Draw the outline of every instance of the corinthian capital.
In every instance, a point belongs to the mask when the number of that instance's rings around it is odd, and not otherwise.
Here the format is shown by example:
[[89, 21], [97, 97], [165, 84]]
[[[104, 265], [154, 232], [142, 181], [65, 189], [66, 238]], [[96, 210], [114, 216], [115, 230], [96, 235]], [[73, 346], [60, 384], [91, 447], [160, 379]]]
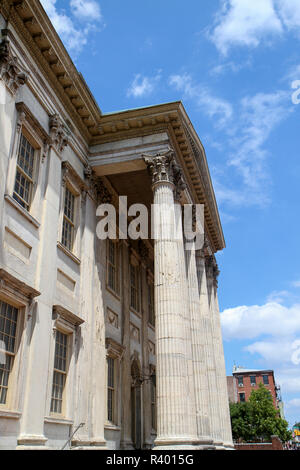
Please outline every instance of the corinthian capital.
[[220, 273], [215, 257], [212, 255], [213, 256], [206, 257], [205, 262], [206, 262], [206, 266], [207, 278], [211, 280], [216, 288], [217, 286], [218, 288], [218, 281], [217, 279]]
[[179, 166], [175, 160], [172, 162], [173, 168], [174, 182], [175, 186], [174, 197], [175, 201], [179, 202], [180, 200], [181, 193], [185, 190], [187, 186], [185, 181], [184, 179], [183, 172], [180, 166]]
[[148, 168], [148, 170], [152, 178], [152, 184], [154, 185], [158, 183], [170, 183], [174, 184], [174, 166], [173, 168], [174, 153], [171, 149], [164, 153], [159, 153], [155, 155], [149, 155], [143, 154], [142, 156]]
[[8, 33], [9, 33], [7, 29], [2, 29], [2, 39], [0, 43], [0, 79], [2, 79], [13, 95], [15, 94], [20, 86], [24, 85], [28, 79], [29, 73], [27, 70], [23, 69], [19, 62], [18, 58], [13, 55], [8, 37]]
[[58, 114], [54, 114], [49, 117], [49, 125], [51, 140], [52, 145], [54, 145], [59, 153], [61, 153], [68, 143], [68, 137], [67, 133], [66, 128], [63, 123], [61, 118]]

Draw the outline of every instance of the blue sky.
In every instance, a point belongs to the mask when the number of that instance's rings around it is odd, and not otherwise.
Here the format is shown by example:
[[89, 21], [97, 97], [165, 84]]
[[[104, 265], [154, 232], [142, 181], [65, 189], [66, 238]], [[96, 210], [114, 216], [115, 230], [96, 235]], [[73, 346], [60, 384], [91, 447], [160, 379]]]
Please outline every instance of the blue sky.
[[294, 0], [171, 0], [42, 0], [43, 4], [65, 44], [78, 69], [82, 72], [103, 113], [178, 100], [182, 101], [205, 147], [218, 202], [227, 248], [217, 256], [220, 268], [219, 295], [227, 370], [230, 375], [234, 363], [250, 368], [274, 368], [276, 380], [282, 388], [286, 416], [291, 425], [300, 420], [300, 226], [299, 218], [300, 182], [299, 140], [300, 132], [300, 106], [292, 102], [292, 83], [300, 78], [300, 0]]

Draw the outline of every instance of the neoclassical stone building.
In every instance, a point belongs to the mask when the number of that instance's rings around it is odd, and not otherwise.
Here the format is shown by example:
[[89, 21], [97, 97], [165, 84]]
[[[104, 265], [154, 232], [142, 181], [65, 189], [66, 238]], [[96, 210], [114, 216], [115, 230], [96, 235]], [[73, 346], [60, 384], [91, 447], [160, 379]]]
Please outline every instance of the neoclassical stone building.
[[[2, 0], [0, 8], [0, 247], [0, 449], [44, 448], [103, 449], [163, 448], [172, 449], [232, 449], [232, 442], [217, 292], [218, 269], [214, 254], [226, 247], [204, 150], [181, 102], [107, 114], [102, 113], [81, 75], [77, 71], [39, 1], [19, 0]], [[112, 203], [118, 211], [119, 195], [127, 196], [128, 207], [135, 203], [169, 205], [168, 213], [152, 221], [159, 236], [156, 240], [100, 240], [95, 233], [99, 217], [95, 212], [100, 203]], [[186, 204], [204, 204], [205, 243], [202, 249], [187, 252], [183, 235], [175, 240], [167, 236], [176, 206]]]

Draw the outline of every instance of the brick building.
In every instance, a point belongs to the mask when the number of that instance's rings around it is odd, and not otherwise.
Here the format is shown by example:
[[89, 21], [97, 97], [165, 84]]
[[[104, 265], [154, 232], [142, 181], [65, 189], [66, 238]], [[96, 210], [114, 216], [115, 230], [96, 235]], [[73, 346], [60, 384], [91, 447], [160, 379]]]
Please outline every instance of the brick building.
[[232, 376], [227, 376], [227, 384], [229, 401], [233, 403], [248, 401], [252, 391], [257, 389], [261, 383], [269, 390], [272, 396], [274, 405], [279, 411], [283, 418], [283, 405], [280, 392], [280, 387], [276, 384], [273, 370], [245, 369], [241, 367], [234, 366]]

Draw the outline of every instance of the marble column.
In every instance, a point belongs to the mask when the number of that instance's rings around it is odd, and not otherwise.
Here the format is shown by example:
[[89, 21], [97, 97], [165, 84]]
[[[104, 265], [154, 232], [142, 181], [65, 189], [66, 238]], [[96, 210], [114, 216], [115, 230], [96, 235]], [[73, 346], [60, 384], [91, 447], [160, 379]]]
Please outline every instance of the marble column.
[[176, 219], [175, 215], [174, 192], [174, 154], [171, 150], [163, 154], [152, 156], [143, 155], [151, 176], [154, 195], [154, 209], [152, 213], [154, 228], [154, 265], [155, 283], [156, 349], [157, 366], [156, 370], [157, 388], [157, 438], [155, 442], [155, 449], [192, 449], [196, 443], [190, 430], [187, 415], [188, 409], [186, 395], [188, 387], [188, 368], [186, 352], [185, 327], [181, 286], [180, 261], [178, 254], [178, 244], [174, 233]]
[[217, 277], [219, 273], [217, 265], [213, 256], [208, 258], [208, 277], [210, 308], [212, 322], [213, 342], [214, 340], [215, 362], [217, 379], [218, 391], [218, 399], [220, 416], [221, 434], [221, 438], [223, 442], [223, 447], [226, 449], [233, 449], [231, 426], [227, 385], [226, 372], [221, 327], [220, 316], [217, 293]]
[[220, 410], [218, 395], [219, 391], [218, 387], [217, 376], [215, 361], [215, 347], [212, 329], [212, 318], [209, 306], [205, 261], [204, 246], [201, 250], [197, 250], [196, 255], [196, 262], [199, 302], [200, 303], [199, 310], [199, 321], [201, 325], [201, 330], [204, 347], [204, 356], [208, 387], [208, 411], [210, 431], [215, 448], [219, 449], [223, 448], [222, 443], [221, 431]]
[[211, 433], [210, 418], [211, 413], [209, 395], [209, 387], [208, 374], [210, 353], [208, 348], [209, 344], [207, 326], [205, 319], [205, 313], [203, 307], [200, 303], [200, 299], [198, 286], [198, 282], [196, 258], [196, 252], [194, 242], [188, 242], [189, 248], [186, 252], [188, 281], [189, 297], [189, 304], [191, 327], [191, 338], [193, 365], [193, 371], [195, 386], [197, 431], [198, 435], [200, 448], [213, 448], [213, 441]]
[[130, 380], [131, 376], [130, 343], [130, 318], [129, 277], [128, 273], [129, 267], [129, 254], [130, 248], [127, 241], [123, 240], [121, 245], [122, 261], [122, 344], [125, 348], [125, 349], [122, 361], [121, 376], [122, 387], [121, 392], [122, 399], [121, 404], [122, 408], [121, 413], [121, 439], [120, 446], [122, 450], [130, 450], [134, 449], [132, 441], [131, 430], [131, 391]]
[[196, 442], [198, 440], [196, 412], [195, 381], [193, 362], [191, 335], [191, 324], [190, 307], [189, 292], [187, 274], [187, 268], [185, 256], [185, 249], [183, 232], [182, 207], [180, 201], [180, 195], [186, 186], [183, 180], [180, 169], [176, 165], [174, 178], [175, 186], [174, 196], [175, 204], [175, 213], [176, 217], [175, 222], [178, 230], [177, 235], [177, 243], [180, 272], [180, 288], [183, 306], [183, 322], [185, 331], [184, 334], [186, 346], [187, 372], [187, 384], [188, 386], [186, 390], [187, 410], [187, 416], [186, 418], [190, 432]]

